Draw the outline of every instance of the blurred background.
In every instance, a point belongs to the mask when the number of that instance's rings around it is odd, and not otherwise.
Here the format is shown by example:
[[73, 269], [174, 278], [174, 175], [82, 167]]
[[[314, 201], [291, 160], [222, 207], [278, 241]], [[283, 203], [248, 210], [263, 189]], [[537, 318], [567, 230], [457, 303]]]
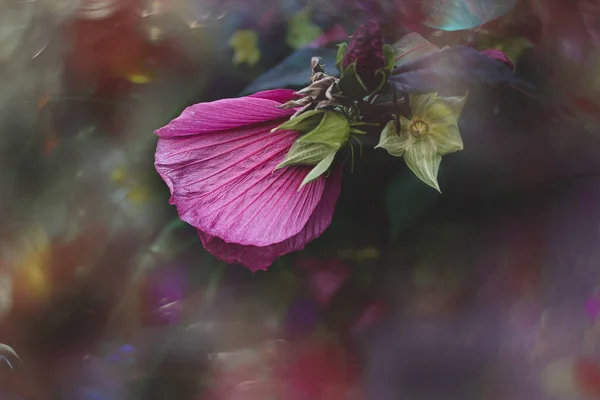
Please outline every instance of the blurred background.
[[[0, 0], [0, 383], [0, 400], [363, 400], [551, 400], [600, 399], [600, 156], [600, 2], [587, 0]], [[532, 98], [507, 86], [474, 86], [459, 123], [466, 150], [444, 160], [440, 174], [443, 196], [420, 183], [400, 161], [365, 148], [352, 174], [346, 173], [333, 224], [303, 251], [285, 256], [264, 273], [220, 262], [204, 251], [195, 230], [179, 220], [166, 187], [153, 168], [157, 130], [191, 104], [276, 88], [302, 88], [310, 79], [310, 57], [319, 55], [328, 69], [334, 67], [337, 44], [347, 40], [357, 26], [368, 19], [378, 20], [388, 44], [416, 31], [438, 46], [458, 45], [501, 50], [510, 58], [518, 75], [541, 87], [544, 94]]]

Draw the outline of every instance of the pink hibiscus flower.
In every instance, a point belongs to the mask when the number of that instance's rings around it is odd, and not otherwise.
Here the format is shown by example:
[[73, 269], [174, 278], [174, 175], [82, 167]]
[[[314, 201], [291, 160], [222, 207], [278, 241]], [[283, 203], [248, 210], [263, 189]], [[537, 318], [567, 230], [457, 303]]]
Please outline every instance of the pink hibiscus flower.
[[278, 108], [282, 104], [295, 98], [293, 91], [280, 89], [260, 92], [244, 98], [227, 99], [197, 104], [187, 108], [180, 116], [155, 132], [159, 137], [155, 158], [155, 168], [171, 190], [170, 203], [175, 205], [182, 220], [197, 228], [204, 247], [218, 258], [230, 263], [240, 263], [253, 271], [264, 270], [279, 256], [302, 248], [310, 241], [320, 236], [330, 223], [341, 187], [341, 166], [334, 167], [328, 177], [324, 175], [299, 189], [301, 183], [313, 167], [307, 166], [291, 166], [277, 170], [276, 166], [283, 160], [300, 133], [286, 130], [270, 132], [294, 115], [295, 110]]

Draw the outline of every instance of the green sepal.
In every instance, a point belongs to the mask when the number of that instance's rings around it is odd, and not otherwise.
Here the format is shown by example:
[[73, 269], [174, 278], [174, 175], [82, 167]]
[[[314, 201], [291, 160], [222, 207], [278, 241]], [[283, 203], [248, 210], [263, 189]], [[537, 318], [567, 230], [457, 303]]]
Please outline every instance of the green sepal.
[[350, 98], [355, 99], [362, 99], [368, 95], [369, 95], [369, 92], [359, 76], [356, 70], [356, 62], [352, 62], [343, 72], [338, 83], [338, 86], [344, 95]]
[[387, 66], [383, 69], [375, 70], [375, 76], [381, 76], [381, 80], [378, 86], [373, 91], [369, 91], [356, 71], [356, 61], [348, 66], [341, 76], [338, 85], [341, 91], [347, 96], [353, 99], [362, 99], [381, 90], [385, 84], [391, 72], [388, 72]]
[[316, 165], [329, 155], [330, 152], [335, 152], [336, 150], [332, 147], [321, 143], [301, 142], [300, 139], [292, 145], [285, 158], [280, 164], [276, 166], [275, 170], [294, 165]]
[[333, 162], [337, 151], [332, 151], [315, 166], [304, 179], [299, 187], [299, 190], [305, 185], [317, 179], [324, 173], [327, 171]]
[[366, 134], [366, 132], [361, 130], [357, 128], [351, 128], [350, 131], [351, 134], [357, 134], [361, 135]]
[[321, 143], [332, 147], [337, 151], [345, 144], [349, 137], [350, 127], [348, 120], [341, 112], [335, 111], [324, 111], [322, 119], [318, 126], [306, 134], [300, 137], [297, 141], [307, 143]]
[[392, 72], [395, 66], [395, 54], [394, 50], [392, 46], [388, 44], [383, 45], [383, 49], [385, 64], [384, 70], [386, 71], [388, 77]]
[[[308, 165], [315, 166], [304, 180], [301, 186], [316, 179], [324, 173], [330, 166], [337, 152], [348, 141], [351, 129], [347, 119], [343, 114], [337, 111], [319, 111], [321, 118], [317, 126], [307, 133], [296, 140], [290, 149], [285, 158], [275, 169], [278, 169], [293, 165]], [[304, 122], [299, 125], [306, 125]], [[312, 121], [313, 118], [307, 117]]]
[[270, 131], [274, 132], [278, 130], [291, 130], [303, 132], [305, 133], [313, 130], [321, 123], [322, 117], [320, 114], [322, 114], [326, 111], [320, 110], [312, 110], [304, 112], [295, 118], [289, 120], [275, 128]]
[[348, 48], [348, 43], [343, 43], [339, 45], [338, 44], [338, 49], [336, 59], [336, 66], [341, 75], [342, 74], [343, 74], [342, 62]]
[[375, 72], [376, 76], [380, 74], [382, 78], [379, 84], [376, 89], [373, 90], [370, 94], [379, 92], [387, 82], [389, 75], [389, 74], [386, 69], [380, 69]]

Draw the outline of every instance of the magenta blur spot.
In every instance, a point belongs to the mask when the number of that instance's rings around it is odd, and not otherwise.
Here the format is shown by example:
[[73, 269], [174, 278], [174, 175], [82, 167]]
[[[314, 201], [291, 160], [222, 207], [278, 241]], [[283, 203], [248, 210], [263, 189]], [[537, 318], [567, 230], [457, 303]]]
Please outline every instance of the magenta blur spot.
[[584, 307], [586, 313], [589, 317], [592, 320], [597, 318], [600, 313], [600, 296], [599, 294], [595, 294], [595, 295], [591, 297], [585, 302]]
[[480, 53], [485, 55], [489, 58], [496, 60], [504, 64], [509, 67], [509, 68], [514, 70], [514, 64], [510, 59], [505, 53], [499, 50], [493, 49], [488, 49], [480, 51]]
[[299, 298], [292, 302], [288, 309], [286, 314], [285, 325], [284, 325], [286, 333], [293, 336], [306, 334], [313, 330], [317, 325], [319, 321], [319, 306], [313, 301], [306, 298]]
[[151, 272], [142, 286], [141, 290], [142, 310], [142, 318], [145, 323], [149, 325], [170, 325], [178, 322], [183, 310], [183, 304], [182, 302], [185, 297], [187, 289], [185, 272], [179, 267], [167, 267]]

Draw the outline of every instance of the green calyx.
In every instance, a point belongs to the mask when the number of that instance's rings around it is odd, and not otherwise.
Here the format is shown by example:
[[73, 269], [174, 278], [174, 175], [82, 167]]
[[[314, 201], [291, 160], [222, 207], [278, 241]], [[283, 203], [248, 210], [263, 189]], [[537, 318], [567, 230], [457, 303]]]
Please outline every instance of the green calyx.
[[366, 86], [356, 70], [356, 62], [353, 62], [344, 69], [342, 64], [345, 55], [348, 49], [348, 44], [344, 43], [339, 46], [336, 61], [336, 65], [341, 74], [338, 86], [343, 93], [348, 97], [354, 99], [361, 99], [381, 90], [387, 81], [394, 68], [395, 60], [395, 54], [393, 48], [388, 44], [383, 46], [385, 64], [384, 68], [378, 69], [374, 71], [374, 76], [379, 77], [380, 80], [377, 86], [371, 90]]
[[290, 149], [285, 158], [275, 169], [296, 165], [306, 165], [314, 167], [301, 183], [300, 188], [319, 177], [328, 170], [332, 164], [336, 154], [348, 141], [351, 129], [350, 125], [344, 114], [338, 111], [313, 110], [303, 113], [279, 126], [276, 130], [293, 130], [305, 133], [297, 139]]

